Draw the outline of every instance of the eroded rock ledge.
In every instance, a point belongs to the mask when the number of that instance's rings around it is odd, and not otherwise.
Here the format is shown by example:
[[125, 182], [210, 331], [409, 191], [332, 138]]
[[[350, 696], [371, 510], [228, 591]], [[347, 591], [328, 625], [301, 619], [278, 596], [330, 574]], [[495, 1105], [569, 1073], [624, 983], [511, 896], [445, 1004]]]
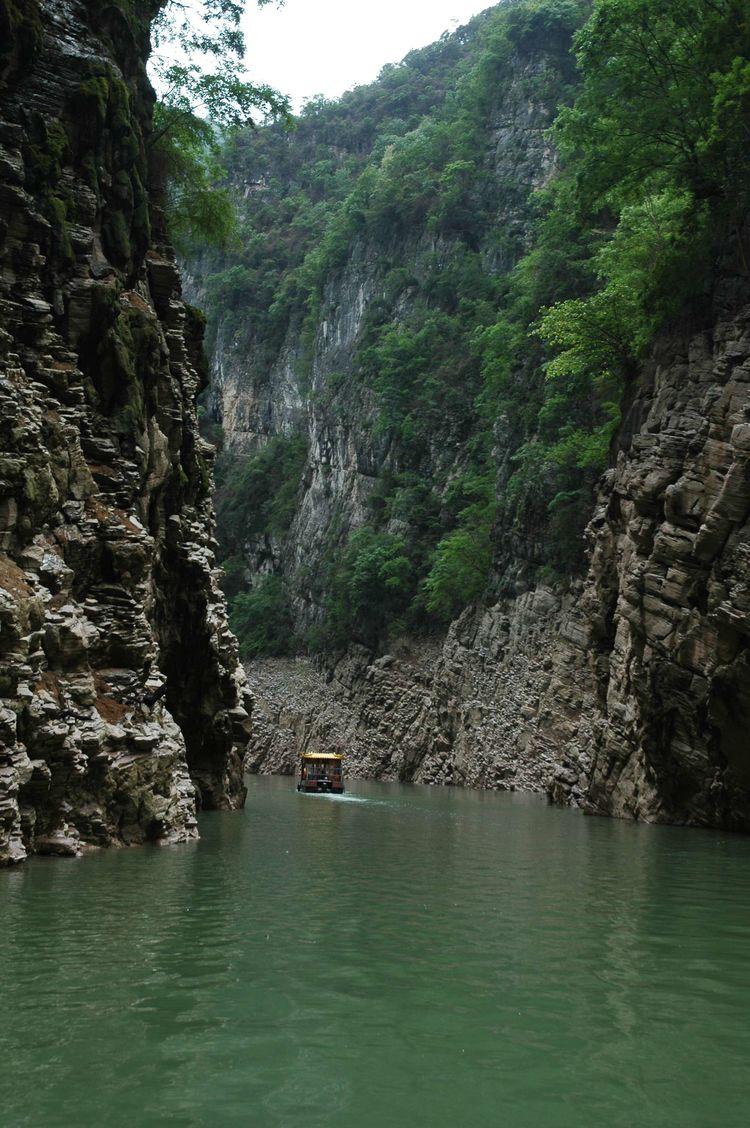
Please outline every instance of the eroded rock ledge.
[[664, 336], [645, 370], [623, 430], [617, 463], [603, 482], [598, 511], [589, 530], [591, 567], [579, 613], [580, 645], [586, 652], [599, 703], [600, 727], [588, 788], [588, 804], [594, 812], [750, 831], [750, 442], [750, 306], [736, 308], [739, 285], [726, 285], [725, 311], [718, 313], [712, 328], [684, 339]]
[[243, 803], [242, 758], [249, 728], [249, 701], [214, 570], [210, 495], [212, 450], [199, 438], [194, 400], [202, 383], [200, 319], [181, 300], [180, 277], [149, 198], [145, 142], [153, 98], [144, 70], [148, 23], [156, 4], [130, 5], [127, 18], [117, 6], [68, 0], [8, 4], [0, 0], [0, 384], [0, 863], [22, 860], [29, 852], [75, 854], [84, 846], [184, 840], [196, 834], [195, 806], [230, 807]]

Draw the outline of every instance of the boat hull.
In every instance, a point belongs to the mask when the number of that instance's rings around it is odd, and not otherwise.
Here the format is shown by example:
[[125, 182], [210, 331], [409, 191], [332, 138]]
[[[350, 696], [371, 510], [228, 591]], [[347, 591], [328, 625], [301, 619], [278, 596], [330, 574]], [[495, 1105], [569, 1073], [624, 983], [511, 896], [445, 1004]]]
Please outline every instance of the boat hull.
[[300, 782], [297, 786], [297, 790], [302, 793], [311, 794], [341, 794], [345, 791], [343, 785], [335, 785], [321, 781], [311, 781], [309, 782]]

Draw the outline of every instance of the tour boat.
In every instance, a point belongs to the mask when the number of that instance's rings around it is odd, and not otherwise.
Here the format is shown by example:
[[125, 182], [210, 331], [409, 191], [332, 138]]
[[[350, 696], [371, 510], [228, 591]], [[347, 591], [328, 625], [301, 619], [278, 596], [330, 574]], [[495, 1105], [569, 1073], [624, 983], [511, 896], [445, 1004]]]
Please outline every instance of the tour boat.
[[304, 753], [301, 758], [300, 778], [297, 787], [298, 791], [308, 793], [329, 793], [340, 794], [344, 792], [342, 761], [342, 755], [333, 753]]

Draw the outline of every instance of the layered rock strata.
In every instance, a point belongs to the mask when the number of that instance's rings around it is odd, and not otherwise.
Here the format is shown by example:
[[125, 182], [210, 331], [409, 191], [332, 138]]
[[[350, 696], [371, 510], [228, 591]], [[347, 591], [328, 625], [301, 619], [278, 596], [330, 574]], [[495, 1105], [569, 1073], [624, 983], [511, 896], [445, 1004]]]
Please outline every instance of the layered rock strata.
[[750, 438], [750, 306], [735, 312], [720, 312], [713, 327], [683, 340], [665, 336], [644, 372], [621, 436], [616, 465], [605, 478], [597, 514], [589, 530], [591, 565], [579, 614], [578, 648], [585, 652], [599, 701], [599, 726], [592, 768], [587, 774], [587, 805], [595, 812], [660, 821], [678, 821], [750, 831]]
[[[580, 777], [590, 743], [594, 709], [591, 687], [570, 679], [570, 685], [550, 693], [558, 659], [561, 664], [560, 624], [569, 620], [572, 599], [561, 600], [550, 589], [542, 588], [516, 600], [468, 611], [454, 623], [443, 641], [402, 639], [380, 658], [356, 646], [327, 674], [304, 659], [268, 661], [248, 665], [248, 676], [257, 701], [248, 765], [254, 772], [293, 772], [300, 752], [335, 749], [346, 754], [348, 776], [493, 789], [547, 792], [554, 783], [568, 787], [570, 801], [583, 802]], [[569, 651], [566, 658], [574, 664], [579, 656]]]
[[199, 437], [194, 400], [203, 383], [200, 318], [182, 302], [179, 274], [148, 195], [147, 141], [153, 98], [144, 70], [153, 3], [121, 7], [69, 0], [17, 3], [0, 2], [0, 167], [0, 861], [19, 861], [30, 852], [76, 854], [85, 846], [183, 840], [196, 835], [196, 807], [233, 807], [243, 802], [242, 759], [249, 728], [247, 694], [214, 569], [210, 495], [212, 450]]

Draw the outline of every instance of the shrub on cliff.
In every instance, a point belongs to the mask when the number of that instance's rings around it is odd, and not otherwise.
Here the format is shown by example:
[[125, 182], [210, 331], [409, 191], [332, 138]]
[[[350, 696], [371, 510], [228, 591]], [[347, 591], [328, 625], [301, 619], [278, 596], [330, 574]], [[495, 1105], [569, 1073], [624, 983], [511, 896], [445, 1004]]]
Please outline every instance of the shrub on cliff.
[[256, 454], [249, 458], [238, 457], [229, 452], [222, 454], [217, 464], [216, 479], [217, 490], [216, 501], [218, 530], [225, 556], [240, 551], [245, 540], [266, 536], [282, 538], [288, 530], [294, 515], [296, 496], [307, 451], [306, 441], [298, 436], [275, 436]]
[[326, 609], [326, 625], [317, 643], [325, 649], [344, 647], [354, 639], [369, 645], [375, 644], [387, 625], [406, 613], [415, 593], [415, 577], [413, 565], [403, 540], [397, 536], [365, 527], [352, 534], [344, 551], [331, 569], [330, 592]]
[[230, 625], [239, 642], [241, 658], [247, 660], [263, 656], [279, 657], [291, 653], [295, 647], [292, 621], [288, 598], [281, 577], [270, 575], [262, 578], [251, 591], [237, 594], [230, 603]]

